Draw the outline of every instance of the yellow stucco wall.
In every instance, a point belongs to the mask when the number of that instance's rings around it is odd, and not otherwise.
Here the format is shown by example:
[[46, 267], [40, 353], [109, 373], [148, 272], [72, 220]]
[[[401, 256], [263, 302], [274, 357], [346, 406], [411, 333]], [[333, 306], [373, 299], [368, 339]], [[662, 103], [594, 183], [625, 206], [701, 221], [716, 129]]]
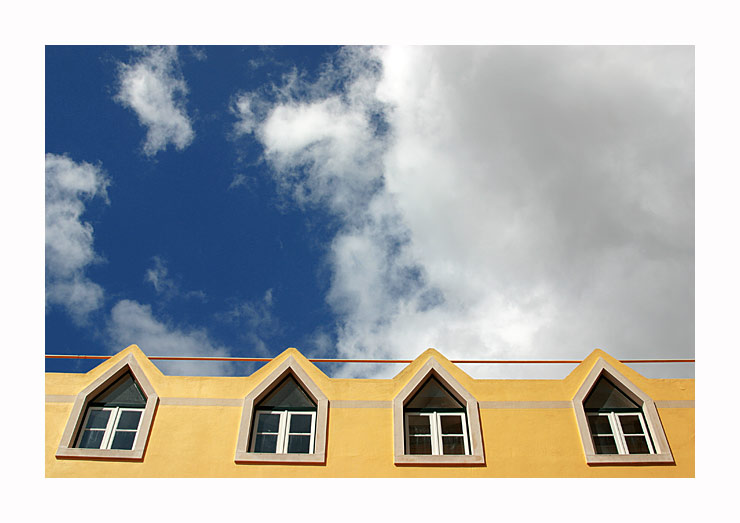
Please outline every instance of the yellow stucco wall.
[[[647, 379], [600, 350], [594, 351], [563, 380], [474, 380], [432, 348], [424, 353], [391, 380], [330, 379], [295, 349], [289, 349], [249, 377], [180, 377], [163, 375], [136, 346], [131, 346], [86, 374], [46, 373], [46, 426], [45, 459], [47, 477], [694, 477], [694, 407], [660, 407], [662, 401], [694, 401], [694, 379]], [[603, 358], [655, 401], [675, 463], [647, 465], [587, 465], [573, 408], [518, 408], [512, 403], [492, 408], [488, 402], [570, 402], [598, 359]], [[470, 466], [404, 466], [394, 465], [392, 400], [431, 356], [437, 360], [481, 403], [480, 415], [486, 464]], [[234, 458], [242, 411], [241, 400], [291, 354], [329, 399], [326, 463], [297, 465], [281, 464], [236, 464]], [[143, 460], [136, 462], [59, 458], [55, 455], [77, 394], [127, 354], [133, 354], [160, 398]], [[231, 406], [172, 405], [173, 398], [205, 398], [232, 402]], [[385, 401], [388, 408], [340, 408], [344, 401]]]

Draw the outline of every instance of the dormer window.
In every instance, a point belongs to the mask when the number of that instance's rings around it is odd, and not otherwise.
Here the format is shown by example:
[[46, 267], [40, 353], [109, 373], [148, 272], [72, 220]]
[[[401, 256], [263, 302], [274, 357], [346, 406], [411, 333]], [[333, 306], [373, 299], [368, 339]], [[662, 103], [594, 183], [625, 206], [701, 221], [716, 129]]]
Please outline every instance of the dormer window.
[[466, 455], [470, 453], [467, 431], [467, 420], [464, 406], [446, 390], [436, 378], [430, 377], [404, 408], [406, 443], [406, 454], [419, 455]]
[[56, 458], [81, 458], [127, 460], [141, 460], [149, 437], [159, 397], [135, 358], [131, 353], [112, 366], [77, 395], [56, 453]]
[[597, 454], [653, 454], [654, 451], [641, 407], [627, 396], [608, 379], [601, 376], [584, 403], [584, 408], [588, 421], [595, 450]]
[[290, 463], [325, 464], [329, 400], [292, 355], [280, 364], [245, 397], [237, 442], [235, 463]]
[[283, 454], [287, 453], [306, 454], [313, 452], [315, 435], [316, 413], [316, 405], [296, 382], [292, 375], [288, 375], [266, 398], [259, 402], [255, 408], [255, 418], [251, 448], [251, 452]]
[[674, 462], [654, 401], [614, 367], [601, 358], [596, 363], [574, 397], [573, 406], [587, 464], [669, 463]]
[[111, 385], [89, 402], [83, 425], [76, 444], [76, 448], [132, 450], [134, 447], [142, 417], [146, 404], [146, 398], [130, 373], [126, 373]]
[[442, 364], [431, 356], [393, 399], [394, 463], [398, 465], [472, 465], [484, 463], [482, 434], [477, 400]]

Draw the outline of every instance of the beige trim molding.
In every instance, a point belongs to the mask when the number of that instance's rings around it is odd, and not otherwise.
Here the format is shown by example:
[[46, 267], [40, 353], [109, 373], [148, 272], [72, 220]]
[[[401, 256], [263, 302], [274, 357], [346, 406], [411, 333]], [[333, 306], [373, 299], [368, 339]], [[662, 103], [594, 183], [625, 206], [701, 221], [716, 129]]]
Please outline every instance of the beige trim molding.
[[[109, 369], [76, 396], [72, 410], [64, 430], [61, 441], [56, 453], [56, 458], [85, 458], [109, 460], [142, 460], [149, 437], [153, 418], [159, 401], [159, 397], [133, 355], [129, 354]], [[147, 401], [142, 417], [134, 448], [130, 450], [112, 449], [111, 450], [74, 448], [75, 442], [89, 402], [105, 387], [127, 372], [130, 372], [142, 390]]]
[[[393, 400], [393, 421], [394, 463], [398, 465], [480, 465], [485, 463], [481, 426], [477, 401], [434, 357], [430, 357], [427, 361]], [[432, 374], [436, 378], [466, 407], [466, 416], [471, 449], [471, 455], [415, 455], [405, 454], [404, 413], [404, 406], [413, 396]]]
[[393, 403], [389, 400], [384, 401], [382, 400], [334, 400], [332, 403], [332, 408], [360, 409], [367, 408], [392, 408]]
[[57, 395], [47, 394], [45, 397], [45, 403], [74, 403], [77, 396], [73, 395]]
[[[329, 400], [308, 375], [293, 356], [289, 356], [251, 392], [243, 399], [243, 410], [240, 424], [234, 461], [238, 463], [287, 463], [324, 464], [326, 459], [326, 449]], [[273, 387], [281, 382], [290, 373], [317, 405], [314, 445], [314, 452], [310, 454], [277, 454], [248, 452], [254, 415], [254, 407], [265, 397], [270, 393]]]
[[655, 402], [656, 407], [660, 409], [663, 408], [695, 408], [695, 400], [659, 400]]
[[238, 407], [243, 405], [243, 399], [239, 398], [205, 398], [183, 397], [160, 397], [160, 405], [177, 406], [217, 406]]
[[[654, 401], [646, 394], [602, 358], [599, 358], [572, 401], [578, 427], [584, 450], [585, 457], [588, 464], [628, 464], [651, 463], [674, 463], [674, 459], [667, 441]], [[627, 455], [605, 454], [596, 454], [583, 403], [601, 375], [607, 376], [621, 391], [641, 407], [656, 453], [652, 454], [631, 454]]]
[[479, 401], [479, 409], [568, 409], [572, 408], [572, 401], [559, 401], [555, 400], [549, 401]]

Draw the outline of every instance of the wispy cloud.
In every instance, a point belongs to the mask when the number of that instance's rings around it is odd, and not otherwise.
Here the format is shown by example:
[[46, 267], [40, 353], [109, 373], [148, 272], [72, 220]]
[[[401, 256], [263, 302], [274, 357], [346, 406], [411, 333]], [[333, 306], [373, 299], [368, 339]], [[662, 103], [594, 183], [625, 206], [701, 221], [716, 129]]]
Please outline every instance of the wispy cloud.
[[119, 88], [115, 100], [135, 112], [141, 124], [147, 128], [147, 135], [143, 148], [144, 153], [148, 156], [153, 156], [164, 149], [171, 143], [179, 150], [186, 148], [194, 139], [194, 131], [185, 107], [188, 88], [180, 70], [177, 48], [172, 46], [166, 47], [143, 47], [135, 48], [136, 57], [130, 64], [119, 63]]
[[[230, 355], [228, 349], [213, 342], [205, 329], [175, 326], [168, 322], [157, 318], [149, 305], [144, 305], [132, 300], [121, 300], [112, 308], [108, 328], [113, 352], [132, 344], [136, 344], [149, 356], [190, 356], [223, 357]], [[157, 361], [157, 365], [165, 374], [182, 375], [230, 375], [234, 370], [234, 366], [224, 362]]]
[[169, 275], [169, 270], [165, 261], [159, 256], [152, 257], [153, 266], [146, 271], [144, 281], [151, 284], [157, 294], [168, 300], [177, 297], [189, 299], [190, 298], [197, 298], [201, 300], [205, 300], [206, 296], [205, 292], [199, 290], [193, 291], [186, 291], [182, 289], [180, 284], [174, 278]]
[[278, 186], [300, 207], [321, 206], [344, 223], [327, 250], [333, 277], [327, 299], [339, 318], [338, 351], [348, 357], [412, 357], [431, 345], [451, 357], [581, 357], [597, 346], [622, 357], [693, 354], [694, 199], [693, 134], [693, 51], [686, 47], [537, 47], [349, 49], [316, 83], [308, 85], [297, 75], [289, 76], [265, 109], [266, 97], [247, 92], [236, 106], [238, 132], [251, 132], [259, 140]]
[[[268, 289], [261, 299], [240, 303], [224, 314], [220, 315], [222, 320], [239, 325], [242, 329], [241, 336], [250, 347], [250, 351], [263, 357], [274, 356], [276, 352], [276, 347], [268, 347], [267, 340], [280, 331], [279, 319], [273, 313], [274, 305], [273, 289]], [[280, 346], [280, 350], [285, 348]]]
[[94, 251], [93, 226], [88, 222], [82, 221], [86, 203], [97, 197], [107, 202], [107, 188], [109, 181], [102, 168], [85, 162], [77, 163], [65, 155], [45, 154], [45, 215], [46, 303], [64, 306], [76, 323], [84, 323], [90, 313], [102, 306], [104, 293], [102, 287], [89, 279], [85, 273], [88, 266], [100, 260], [100, 256]]

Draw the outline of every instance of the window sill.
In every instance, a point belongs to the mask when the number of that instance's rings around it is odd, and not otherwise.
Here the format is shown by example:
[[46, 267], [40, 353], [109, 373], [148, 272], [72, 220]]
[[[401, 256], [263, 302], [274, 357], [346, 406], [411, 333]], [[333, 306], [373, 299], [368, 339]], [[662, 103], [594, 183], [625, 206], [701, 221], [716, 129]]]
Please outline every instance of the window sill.
[[396, 455], [393, 462], [397, 465], [481, 465], [485, 463], [483, 456], [479, 455]]
[[663, 463], [668, 464], [673, 464], [674, 460], [671, 454], [637, 454], [623, 455], [601, 454], [591, 455], [593, 454], [586, 454], [586, 460], [587, 464], [639, 464], [648, 463], [659, 464]]
[[303, 454], [285, 454], [263, 453], [242, 452], [237, 451], [234, 459], [235, 463], [268, 463], [291, 464], [325, 464], [325, 453]]
[[72, 448], [59, 448], [55, 455], [58, 458], [85, 458], [103, 460], [124, 460], [139, 461], [143, 459], [144, 449], [127, 450], [113, 449], [94, 449]]

